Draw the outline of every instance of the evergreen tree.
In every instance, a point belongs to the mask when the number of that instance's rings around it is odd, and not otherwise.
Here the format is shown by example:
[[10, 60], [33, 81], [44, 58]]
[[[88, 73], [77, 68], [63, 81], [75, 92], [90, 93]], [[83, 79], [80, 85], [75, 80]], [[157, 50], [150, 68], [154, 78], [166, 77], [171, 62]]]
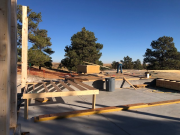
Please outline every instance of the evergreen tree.
[[161, 37], [156, 40], [151, 42], [151, 45], [152, 49], [147, 49], [144, 56], [144, 62], [148, 63], [148, 69], [158, 69], [162, 70], [163, 69], [180, 69], [180, 53], [179, 53], [174, 45], [173, 38], [171, 37], [170, 37], [165, 36]]
[[113, 61], [111, 65], [112, 68], [115, 69], [117, 68], [117, 62], [115, 61]]
[[142, 70], [141, 69], [143, 68], [140, 60], [138, 58], [135, 62], [134, 60], [134, 69]]
[[66, 67], [67, 68], [70, 70], [74, 70], [75, 72], [77, 65], [79, 65], [83, 63], [83, 61], [84, 61], [96, 64], [102, 65], [102, 62], [100, 61], [99, 60], [102, 54], [100, 51], [103, 47], [103, 45], [99, 43], [96, 43], [97, 39], [94, 34], [94, 33], [85, 29], [83, 26], [82, 31], [78, 32], [71, 37], [71, 45], [65, 47], [65, 57], [61, 62], [62, 66]]
[[143, 61], [143, 69], [147, 69], [146, 63], [147, 62]]
[[122, 61], [123, 63], [123, 68], [126, 69], [133, 69], [133, 63], [132, 58], [131, 58], [128, 56], [124, 57], [124, 60]]
[[[47, 30], [38, 28], [39, 23], [42, 21], [41, 16], [42, 18], [41, 13], [37, 13], [32, 11], [33, 10], [28, 7], [27, 8], [28, 26], [28, 41], [32, 43], [32, 46], [28, 52], [28, 63], [30, 63], [33, 65], [39, 66], [39, 69], [41, 69], [41, 66], [46, 66], [51, 67], [52, 64], [51, 63], [52, 61], [50, 55], [55, 52], [49, 47], [52, 45], [52, 44], [50, 40], [52, 39], [47, 35]], [[21, 52], [22, 34], [22, 5], [18, 5], [17, 8], [17, 42], [18, 48], [18, 60], [20, 61], [21, 56]], [[40, 54], [37, 54], [38, 53]], [[36, 58], [37, 57], [39, 58]]]

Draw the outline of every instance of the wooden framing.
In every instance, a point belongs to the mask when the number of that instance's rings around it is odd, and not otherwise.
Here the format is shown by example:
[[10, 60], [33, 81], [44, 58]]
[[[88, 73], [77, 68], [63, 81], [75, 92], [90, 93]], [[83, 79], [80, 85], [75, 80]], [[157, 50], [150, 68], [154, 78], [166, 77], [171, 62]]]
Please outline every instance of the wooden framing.
[[124, 80], [122, 84], [121, 86], [122, 88], [122, 85], [123, 85], [125, 81], [130, 85], [136, 90], [136, 89], [124, 76], [123, 79]]
[[74, 86], [80, 90], [86, 90], [86, 89], [73, 82], [69, 80], [68, 79], [68, 83]]
[[66, 84], [61, 80], [62, 81], [59, 81], [62, 85], [63, 86], [69, 90], [70, 91], [74, 91], [74, 89], [73, 89]]
[[43, 81], [43, 85], [46, 92], [48, 92], [48, 90], [45, 83]]
[[63, 91], [57, 86], [56, 87], [56, 83], [55, 85], [51, 80], [51, 85], [52, 83], [53, 87], [55, 87], [55, 89], [59, 92]]
[[[63, 91], [62, 88], [58, 87], [54, 82], [58, 82], [56, 81], [54, 81], [50, 80], [52, 81], [40, 82], [39, 83], [43, 84], [45, 91], [45, 92], [34, 93], [32, 92], [36, 89], [34, 87], [33, 89], [33, 90], [28, 91], [28, 85], [31, 83], [27, 83], [25, 87], [25, 92], [23, 94], [23, 99], [25, 99], [24, 118], [27, 119], [28, 119], [28, 109], [29, 99], [34, 98], [40, 98], [57, 97], [70, 96], [87, 95], [93, 95], [92, 104], [92, 109], [95, 109], [96, 95], [97, 94], [99, 94], [99, 90], [96, 89], [90, 86], [80, 82], [76, 81], [72, 82], [74, 81], [67, 80], [69, 81], [64, 81], [62, 80], [58, 81], [66, 90], [67, 91]], [[58, 91], [57, 92], [55, 91], [51, 91], [53, 92], [48, 91], [46, 84], [49, 83], [54, 87], [54, 89]], [[79, 90], [74, 90], [74, 89], [70, 87], [73, 86], [77, 88]], [[34, 86], [34, 83], [32, 83], [33, 85]], [[67, 85], [70, 84], [70, 86]]]
[[29, 99], [25, 99], [24, 104], [24, 118], [27, 119], [28, 119], [28, 109], [29, 103]]
[[16, 16], [17, 8], [17, 0], [11, 0], [11, 46], [10, 55], [11, 53], [10, 64], [11, 75], [10, 84], [10, 127], [16, 127], [17, 123], [17, 67], [16, 69], [17, 65], [17, 14]]
[[10, 58], [11, 52], [10, 54], [11, 48], [11, 7], [11, 0], [0, 0], [0, 79], [1, 77], [0, 86], [0, 96], [1, 94], [0, 103], [0, 134], [3, 135], [9, 135], [10, 121], [10, 106], [10, 83], [11, 85], [10, 78], [10, 62], [11, 56]]
[[21, 88], [24, 88], [27, 80], [27, 58], [28, 42], [28, 25], [27, 10], [27, 6], [22, 6], [22, 53], [23, 51], [22, 56], [22, 64], [21, 68], [22, 66], [21, 70], [22, 68], [21, 77], [22, 79]]
[[79, 84], [88, 89], [96, 90], [95, 89], [95, 88], [83, 83], [76, 80], [73, 81]]
[[156, 79], [156, 86], [161, 87], [168, 88], [169, 89], [180, 90], [180, 81], [173, 80], [163, 79]]

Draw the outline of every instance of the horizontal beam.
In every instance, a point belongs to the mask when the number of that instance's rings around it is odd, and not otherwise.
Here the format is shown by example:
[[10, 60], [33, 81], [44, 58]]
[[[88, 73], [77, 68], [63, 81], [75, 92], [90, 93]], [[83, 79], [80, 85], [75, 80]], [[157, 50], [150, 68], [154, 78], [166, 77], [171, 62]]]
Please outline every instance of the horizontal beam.
[[31, 93], [23, 94], [23, 99], [34, 98], [40, 98], [51, 97], [55, 97], [70, 96], [84, 95], [88, 95], [99, 94], [99, 90], [89, 90], [85, 91], [71, 91], [59, 92], [55, 92], [41, 93], [33, 93], [29, 94]]
[[176, 99], [178, 100], [172, 100], [156, 102], [148, 103], [143, 103], [131, 104], [119, 106], [106, 107], [102, 108], [93, 109], [81, 110], [77, 111], [67, 112], [52, 114], [41, 115], [36, 117], [34, 117], [34, 121], [37, 122], [51, 120], [63, 118], [66, 118], [75, 117], [89, 115], [105, 113], [117, 111], [127, 110], [140, 108], [156, 106], [170, 104], [180, 103], [180, 99]]

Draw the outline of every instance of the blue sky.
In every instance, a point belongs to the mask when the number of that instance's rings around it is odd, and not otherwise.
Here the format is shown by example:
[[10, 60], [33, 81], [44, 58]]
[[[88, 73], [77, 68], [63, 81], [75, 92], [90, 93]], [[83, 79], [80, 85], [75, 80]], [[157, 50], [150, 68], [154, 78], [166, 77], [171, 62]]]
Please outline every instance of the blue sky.
[[130, 56], [134, 61], [138, 59], [143, 60], [143, 56], [147, 48], [150, 48], [151, 41], [157, 39], [162, 36], [170, 36], [174, 38], [175, 47], [180, 51], [180, 0], [17, 0], [19, 5], [29, 6], [33, 11], [37, 12], [41, 12], [43, 21], [40, 23], [39, 28], [48, 30], [48, 36], [51, 37], [52, 49], [56, 52], [51, 55], [54, 62], [60, 62], [64, 57], [65, 52], [64, 51], [65, 46], [71, 44], [70, 40], [71, 36], [79, 31], [84, 27], [88, 30], [95, 33], [96, 38], [98, 38], [97, 42], [103, 44], [102, 55], [100, 59], [105, 63], [110, 63], [115, 60], [116, 61], [122, 60], [124, 56]]

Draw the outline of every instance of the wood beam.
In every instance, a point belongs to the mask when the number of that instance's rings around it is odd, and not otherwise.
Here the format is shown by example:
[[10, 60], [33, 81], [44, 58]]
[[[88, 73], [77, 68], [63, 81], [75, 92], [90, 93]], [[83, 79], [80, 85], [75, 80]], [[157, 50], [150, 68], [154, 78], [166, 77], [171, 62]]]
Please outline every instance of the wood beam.
[[9, 135], [10, 121], [10, 60], [11, 40], [10, 35], [11, 37], [11, 0], [0, 0], [0, 81], [0, 96], [1, 94], [0, 103], [0, 134], [3, 135]]
[[59, 82], [61, 83], [63, 87], [64, 87], [70, 91], [75, 91], [73, 89], [66, 84], [61, 80]]
[[23, 95], [23, 99], [34, 98], [39, 98], [52, 97], [56, 97], [69, 96], [73, 96], [84, 95], [88, 95], [99, 94], [99, 90], [88, 90], [86, 91], [71, 91], [59, 92], [55, 92], [41, 93], [34, 93], [28, 94], [30, 93], [24, 94]]
[[79, 81], [75, 80], [73, 81], [79, 84], [88, 89], [94, 90], [92, 89], [96, 90], [96, 88], [90, 86]]
[[63, 91], [55, 84], [51, 81], [51, 83], [55, 89], [59, 92]]
[[11, 0], [11, 48], [10, 52], [11, 56], [10, 63], [11, 76], [10, 85], [10, 127], [16, 127], [17, 123], [17, 0]]
[[124, 76], [123, 78], [124, 80], [136, 90], [136, 89]]
[[69, 80], [68, 79], [68, 83], [73, 86], [79, 89], [80, 90], [86, 90], [86, 89], [73, 82]]
[[29, 99], [25, 99], [24, 104], [24, 118], [27, 119], [28, 119], [28, 109], [29, 103]]
[[27, 55], [28, 51], [27, 53], [28, 47], [28, 25], [27, 10], [27, 6], [22, 6], [22, 67], [21, 65], [22, 69], [21, 67], [22, 71], [21, 73], [22, 81], [21, 88], [25, 87], [25, 85], [27, 81]]
[[92, 105], [92, 109], [95, 109], [96, 95], [94, 94], [93, 94]]
[[48, 93], [48, 90], [46, 85], [43, 81], [43, 85], [46, 93], [47, 91]]

